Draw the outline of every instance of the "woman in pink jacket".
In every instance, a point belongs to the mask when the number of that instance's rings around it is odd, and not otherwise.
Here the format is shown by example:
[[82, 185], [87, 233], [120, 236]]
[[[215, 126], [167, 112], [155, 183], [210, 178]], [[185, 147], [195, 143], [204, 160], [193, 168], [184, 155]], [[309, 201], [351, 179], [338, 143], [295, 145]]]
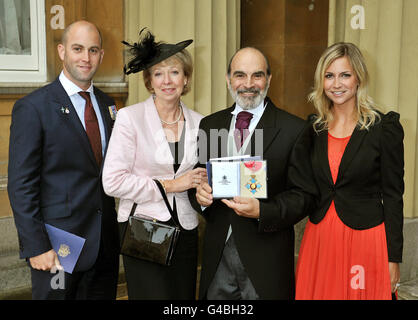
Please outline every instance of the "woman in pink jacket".
[[[148, 31], [138, 43], [131, 45], [126, 42], [122, 42], [129, 46], [133, 58], [124, 69], [126, 74], [143, 71], [144, 83], [151, 95], [147, 100], [119, 110], [109, 144], [103, 170], [103, 184], [106, 194], [120, 199], [118, 213], [118, 222], [127, 222], [133, 203], [138, 204], [134, 215], [166, 222], [174, 218], [181, 227], [180, 237], [170, 266], [165, 266], [139, 259], [123, 256], [129, 299], [195, 299], [198, 239], [198, 218], [188, 199], [187, 190], [197, 186], [205, 175], [205, 169], [193, 169], [197, 161], [197, 134], [201, 115], [189, 109], [182, 103], [180, 98], [189, 91], [193, 69], [191, 56], [185, 49], [193, 40], [188, 40], [176, 44], [156, 43], [152, 34]], [[154, 180], [159, 180], [165, 191], [174, 214], [172, 218], [165, 204], [161, 193]]]

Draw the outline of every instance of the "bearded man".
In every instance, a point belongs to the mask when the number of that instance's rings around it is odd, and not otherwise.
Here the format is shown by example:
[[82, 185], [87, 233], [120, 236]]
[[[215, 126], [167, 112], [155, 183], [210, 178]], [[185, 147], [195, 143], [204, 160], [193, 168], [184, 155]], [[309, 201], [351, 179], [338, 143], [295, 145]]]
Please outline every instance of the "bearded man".
[[[268, 199], [262, 199], [236, 197], [232, 199], [214, 199], [210, 185], [204, 182], [197, 188], [195, 194], [189, 193], [192, 204], [197, 211], [201, 212], [206, 221], [199, 295], [201, 299], [249, 300], [262, 299], [294, 299], [294, 225], [308, 214], [316, 194], [316, 189], [308, 178], [312, 174], [309, 159], [310, 138], [308, 127], [303, 120], [276, 107], [267, 95], [272, 78], [268, 61], [264, 54], [255, 48], [248, 47], [238, 50], [230, 61], [226, 78], [230, 93], [235, 102], [234, 106], [208, 116], [201, 120], [200, 131], [205, 137], [200, 136], [199, 145], [199, 165], [204, 166], [208, 159], [217, 156], [257, 155], [267, 162], [267, 185]], [[228, 132], [227, 137], [222, 136], [221, 132]]]

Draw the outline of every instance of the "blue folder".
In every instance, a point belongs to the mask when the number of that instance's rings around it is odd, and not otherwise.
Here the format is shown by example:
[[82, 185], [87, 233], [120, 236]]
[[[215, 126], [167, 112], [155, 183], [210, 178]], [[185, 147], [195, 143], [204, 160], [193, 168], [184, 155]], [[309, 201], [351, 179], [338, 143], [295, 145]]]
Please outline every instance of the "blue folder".
[[46, 229], [52, 246], [54, 250], [57, 254], [60, 262], [65, 272], [72, 274], [72, 273], [77, 262], [85, 242], [85, 239], [76, 235], [55, 227], [48, 224], [45, 224]]

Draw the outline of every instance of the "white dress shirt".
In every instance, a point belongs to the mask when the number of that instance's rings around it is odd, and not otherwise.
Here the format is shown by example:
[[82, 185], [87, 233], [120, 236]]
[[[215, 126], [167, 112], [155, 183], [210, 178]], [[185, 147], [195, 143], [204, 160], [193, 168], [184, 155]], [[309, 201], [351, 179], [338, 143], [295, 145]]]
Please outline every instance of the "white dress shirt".
[[231, 112], [234, 117], [233, 120], [233, 128], [235, 128], [236, 118], [238, 114], [242, 111], [246, 111], [253, 114], [253, 117], [250, 122], [248, 130], [249, 130], [250, 134], [251, 136], [251, 134], [256, 127], [264, 112], [266, 105], [263, 101], [259, 106], [253, 109], [249, 110], [245, 110], [240, 106], [236, 103], [235, 109]]
[[106, 144], [106, 139], [105, 130], [99, 106], [95, 97], [93, 87], [93, 82], [87, 90], [83, 90], [80, 88], [65, 76], [64, 72], [61, 72], [59, 79], [64, 89], [68, 95], [85, 130], [85, 124], [84, 115], [86, 100], [78, 94], [81, 91], [85, 91], [90, 93], [91, 101], [97, 117], [98, 121], [101, 138], [102, 150], [102, 155], [104, 155]]
[[[230, 136], [228, 140], [228, 156], [245, 155], [241, 153], [244, 152], [258, 123], [262, 116], [264, 112], [266, 105], [263, 100], [258, 107], [248, 110], [244, 110], [240, 105], [236, 104], [235, 108], [231, 113], [233, 114], [233, 118], [231, 122], [230, 132], [229, 134]], [[235, 141], [233, 137], [233, 133], [235, 126], [237, 115], [242, 111], [246, 111], [253, 114], [253, 118], [251, 119], [248, 130], [249, 130], [249, 134], [242, 146], [241, 150], [236, 150]], [[232, 227], [230, 224], [226, 240], [227, 242], [232, 232]]]

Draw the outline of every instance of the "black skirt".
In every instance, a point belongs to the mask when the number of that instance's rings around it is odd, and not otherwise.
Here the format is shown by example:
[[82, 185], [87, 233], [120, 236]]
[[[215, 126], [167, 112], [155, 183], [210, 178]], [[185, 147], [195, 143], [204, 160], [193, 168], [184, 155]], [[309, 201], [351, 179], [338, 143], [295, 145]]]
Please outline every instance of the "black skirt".
[[143, 260], [132, 258], [127, 256], [123, 256], [123, 260], [128, 291], [128, 296], [129, 300], [194, 300], [196, 293], [197, 263], [198, 244], [198, 228], [191, 230], [181, 230], [177, 245], [173, 257], [171, 266], [166, 266]]
[[[176, 248], [173, 254], [172, 262], [170, 266], [165, 266], [155, 263], [126, 256], [123, 256], [124, 265], [128, 291], [128, 298], [131, 300], [195, 300], [198, 256], [198, 228], [191, 230], [186, 230], [182, 228], [179, 237]], [[180, 141], [175, 143], [169, 143], [175, 162], [173, 166], [174, 172], [177, 172], [183, 157], [184, 147], [184, 135], [185, 130], [183, 130]], [[177, 212], [176, 200], [174, 197], [173, 204], [173, 216], [169, 222], [174, 225], [173, 218], [177, 225], [180, 225]]]

